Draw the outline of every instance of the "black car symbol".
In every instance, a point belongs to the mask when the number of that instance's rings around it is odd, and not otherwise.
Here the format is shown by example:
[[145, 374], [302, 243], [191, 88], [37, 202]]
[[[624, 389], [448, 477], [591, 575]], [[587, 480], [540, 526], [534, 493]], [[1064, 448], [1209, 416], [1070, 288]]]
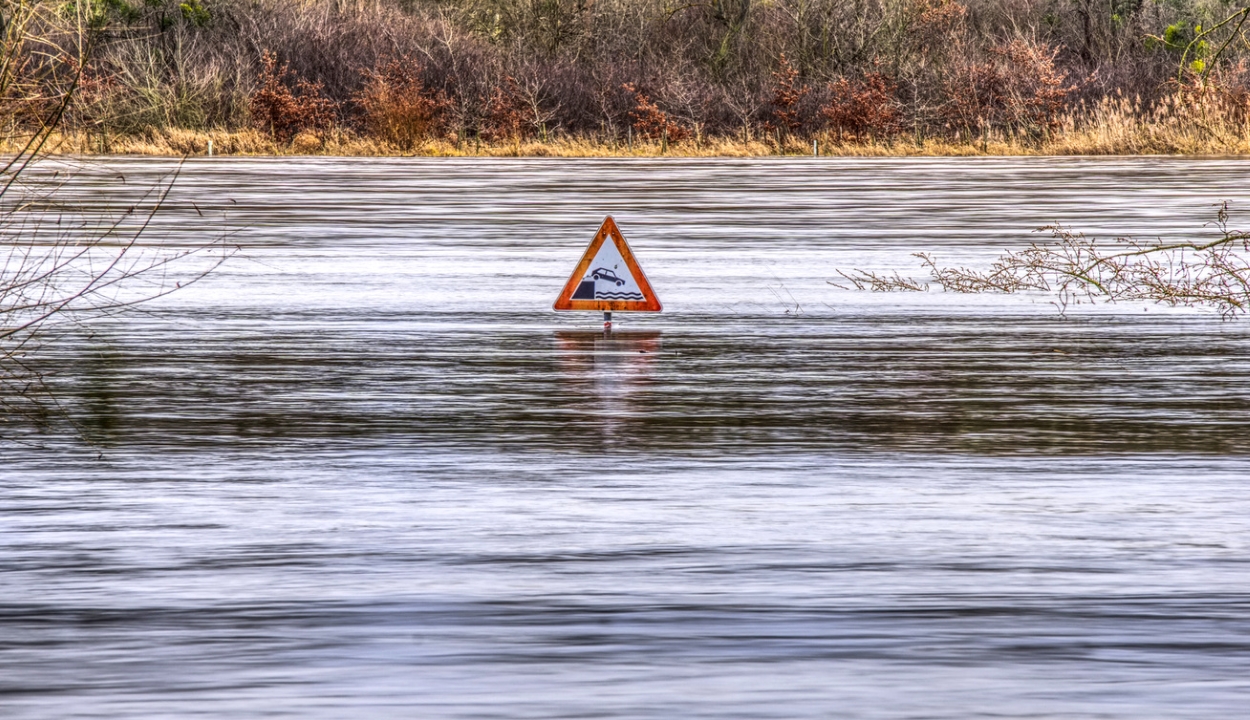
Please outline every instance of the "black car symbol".
[[597, 268], [592, 273], [591, 277], [596, 280], [602, 279], [612, 281], [618, 286], [623, 286], [626, 282], [626, 280], [620, 278], [611, 270], [604, 268]]

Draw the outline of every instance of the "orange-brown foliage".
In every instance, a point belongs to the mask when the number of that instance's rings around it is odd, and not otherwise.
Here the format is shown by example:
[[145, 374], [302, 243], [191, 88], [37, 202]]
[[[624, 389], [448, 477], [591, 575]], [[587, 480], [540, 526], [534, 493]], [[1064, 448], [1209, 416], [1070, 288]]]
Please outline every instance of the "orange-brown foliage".
[[1006, 127], [1025, 132], [1053, 131], [1059, 126], [1067, 99], [1075, 87], [1067, 83], [1067, 74], [1055, 67], [1055, 59], [1060, 49], [1042, 44], [1018, 39], [991, 49], [988, 60], [967, 62], [956, 66], [946, 83], [947, 102], [944, 110], [950, 126], [969, 130], [992, 127]]
[[479, 132], [483, 140], [494, 142], [505, 140], [520, 140], [531, 136], [534, 131], [534, 124], [530, 122], [526, 106], [514, 78], [506, 77], [503, 84], [495, 87], [485, 106], [485, 111]]
[[446, 113], [450, 103], [443, 91], [427, 89], [421, 76], [421, 66], [409, 56], [392, 58], [374, 68], [363, 71], [367, 82], [353, 100], [360, 111], [366, 130], [371, 134], [407, 150], [411, 150], [429, 138], [443, 134], [446, 126]]
[[798, 83], [799, 72], [791, 64], [783, 52], [780, 56], [780, 68], [771, 74], [774, 85], [773, 96], [770, 103], [771, 119], [765, 123], [765, 128], [770, 132], [780, 129], [791, 132], [800, 129], [803, 124], [800, 114], [800, 104], [810, 91], [808, 85]]
[[911, 31], [922, 47], [930, 45], [943, 36], [951, 32], [967, 14], [967, 8], [953, 0], [915, 0], [913, 7], [915, 18]]
[[260, 75], [260, 87], [251, 95], [250, 106], [252, 121], [260, 129], [268, 132], [277, 140], [287, 142], [302, 130], [332, 127], [336, 119], [338, 104], [322, 95], [322, 84], [298, 78], [293, 91], [287, 81], [290, 71], [288, 63], [278, 67], [276, 55], [266, 50], [262, 54], [262, 71]]
[[633, 93], [635, 100], [635, 106], [629, 113], [634, 128], [642, 138], [655, 139], [666, 138], [671, 142], [678, 142], [687, 138], [688, 134], [687, 129], [669, 120], [668, 115], [663, 111], [632, 83], [627, 83], [622, 86], [627, 92]]
[[844, 77], [829, 85], [830, 101], [820, 110], [829, 127], [838, 131], [839, 135], [849, 134], [858, 139], [865, 137], [887, 137], [899, 132], [901, 115], [896, 96], [896, 87], [892, 81], [879, 72], [869, 72], [862, 79], [851, 81]]

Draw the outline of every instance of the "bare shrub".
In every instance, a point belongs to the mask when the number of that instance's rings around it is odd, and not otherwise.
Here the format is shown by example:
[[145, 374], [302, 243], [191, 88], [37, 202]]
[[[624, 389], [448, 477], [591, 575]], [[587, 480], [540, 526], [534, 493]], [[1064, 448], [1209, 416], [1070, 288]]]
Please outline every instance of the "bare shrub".
[[[1040, 291], [1053, 294], [1060, 310], [1082, 302], [1150, 301], [1175, 306], [1203, 306], [1215, 309], [1227, 320], [1250, 312], [1250, 232], [1230, 229], [1227, 202], [1219, 204], [1213, 226], [1218, 236], [1205, 242], [1147, 240], [1124, 236], [1105, 243], [1057, 224], [1040, 229], [1051, 233], [1053, 243], [1034, 243], [1024, 250], [1003, 253], [987, 270], [940, 266], [927, 252], [914, 254], [944, 291], [962, 293], [1010, 293]], [[877, 291], [912, 291], [928, 289], [927, 282], [897, 274], [887, 275], [858, 269], [848, 273], [838, 272], [858, 289]]]
[[252, 120], [256, 127], [267, 132], [280, 142], [287, 142], [302, 131], [327, 128], [335, 124], [339, 104], [322, 94], [322, 85], [302, 78], [296, 79], [292, 88], [289, 78], [291, 74], [289, 64], [278, 66], [276, 56], [267, 50], [262, 53], [261, 63], [260, 86], [250, 97], [250, 106]]
[[62, 6], [49, 2], [15, 2], [4, 0], [0, 5], [0, 120], [7, 121], [0, 129], [6, 144], [19, 148], [12, 157], [0, 162], [0, 200], [10, 190], [28, 164], [38, 157], [48, 140], [69, 111], [87, 65], [96, 34], [92, 27], [82, 28], [77, 24], [88, 20], [86, 8], [78, 6]]
[[421, 75], [422, 67], [410, 57], [388, 59], [378, 67], [365, 71], [366, 83], [354, 99], [360, 110], [366, 130], [372, 135], [409, 150], [430, 138], [445, 133], [445, 115], [449, 102], [444, 92], [426, 88]]
[[79, 80], [74, 106], [80, 125], [98, 125], [97, 118], [107, 119], [122, 113], [120, 108], [116, 106], [124, 86], [117, 74], [93, 66], [86, 69]]
[[[849, 273], [841, 270], [837, 271], [840, 276], [850, 283], [857, 291], [869, 290], [875, 292], [924, 292], [929, 290], [930, 286], [928, 282], [902, 276], [898, 271], [894, 271], [890, 274], [882, 274], [867, 270], [857, 269]], [[829, 281], [829, 284], [845, 289], [850, 289], [838, 283]]]

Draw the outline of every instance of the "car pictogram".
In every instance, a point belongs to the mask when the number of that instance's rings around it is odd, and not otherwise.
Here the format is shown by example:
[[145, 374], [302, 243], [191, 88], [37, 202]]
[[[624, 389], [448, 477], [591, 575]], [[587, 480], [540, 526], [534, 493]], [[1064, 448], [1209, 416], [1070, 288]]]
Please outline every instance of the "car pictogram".
[[618, 286], [623, 286], [626, 282], [626, 280], [618, 277], [613, 271], [605, 268], [597, 268], [592, 271], [591, 277], [596, 280], [600, 280], [600, 279], [612, 281]]

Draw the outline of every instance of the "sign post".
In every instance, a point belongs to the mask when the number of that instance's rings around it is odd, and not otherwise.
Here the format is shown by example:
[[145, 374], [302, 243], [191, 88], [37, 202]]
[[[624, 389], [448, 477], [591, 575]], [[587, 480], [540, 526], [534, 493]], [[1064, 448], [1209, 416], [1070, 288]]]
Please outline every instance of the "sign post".
[[661, 303], [611, 216], [607, 216], [579, 262], [553, 306], [556, 311], [577, 310], [602, 311], [604, 315], [604, 327], [610, 329], [612, 311], [660, 312], [662, 308]]

